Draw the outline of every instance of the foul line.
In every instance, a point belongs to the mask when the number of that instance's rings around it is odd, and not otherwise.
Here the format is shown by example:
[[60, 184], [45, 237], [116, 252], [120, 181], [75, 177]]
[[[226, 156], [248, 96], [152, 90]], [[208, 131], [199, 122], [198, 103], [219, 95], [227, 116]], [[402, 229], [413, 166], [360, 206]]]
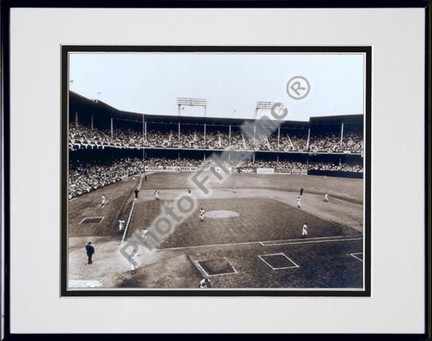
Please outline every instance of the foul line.
[[[286, 241], [282, 241], [280, 244], [276, 244], [277, 240], [273, 245], [267, 244], [261, 244], [265, 242], [258, 241], [250, 242], [229, 243], [221, 244], [199, 245], [194, 246], [176, 247], [170, 248], [156, 249], [159, 251], [172, 250], [193, 249], [197, 248], [216, 247], [232, 246], [241, 245], [248, 245], [259, 244], [262, 246], [273, 246], [290, 245], [303, 244], [314, 243], [337, 242], [364, 240], [361, 236], [360, 238], [353, 238], [321, 240], [315, 240], [295, 239], [291, 242]], [[311, 239], [313, 238], [308, 238]]]
[[[260, 242], [262, 246], [285, 245], [283, 244], [285, 243], [289, 243], [297, 241], [303, 241], [306, 239], [304, 238], [297, 238], [297, 239], [277, 240], [270, 241], [266, 241]], [[343, 236], [324, 236], [322, 237], [318, 237], [306, 238], [309, 240], [321, 240], [325, 239], [326, 240], [335, 239], [339, 239], [346, 238]]]
[[141, 186], [143, 178], [143, 174], [141, 174], [140, 183], [139, 181], [138, 189], [141, 190]]
[[[132, 215], [136, 202], [136, 201], [134, 198], [130, 213], [129, 214], [125, 229], [124, 234], [123, 232], [122, 240], [120, 246], [121, 247], [123, 245], [125, 237], [127, 233], [128, 229], [131, 219]], [[138, 188], [141, 188], [142, 178], [143, 180], [143, 174], [141, 174], [141, 177], [140, 182]]]
[[266, 244], [262, 246], [275, 246], [292, 245], [303, 244], [318, 243], [335, 242], [350, 241], [363, 240], [363, 238], [344, 238], [346, 239], [342, 239], [322, 240], [307, 240], [301, 241], [285, 242], [270, 244]]

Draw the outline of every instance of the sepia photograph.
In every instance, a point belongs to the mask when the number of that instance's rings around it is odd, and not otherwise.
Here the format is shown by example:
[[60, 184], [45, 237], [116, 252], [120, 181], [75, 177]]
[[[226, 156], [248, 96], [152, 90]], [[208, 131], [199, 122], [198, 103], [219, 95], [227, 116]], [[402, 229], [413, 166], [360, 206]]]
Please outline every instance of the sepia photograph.
[[186, 48], [130, 48], [63, 46], [63, 130], [62, 285], [62, 295], [87, 295], [108, 293], [114, 295], [266, 295], [370, 295], [370, 246], [369, 197], [370, 97], [369, 93], [370, 49], [362, 47], [324, 48]]

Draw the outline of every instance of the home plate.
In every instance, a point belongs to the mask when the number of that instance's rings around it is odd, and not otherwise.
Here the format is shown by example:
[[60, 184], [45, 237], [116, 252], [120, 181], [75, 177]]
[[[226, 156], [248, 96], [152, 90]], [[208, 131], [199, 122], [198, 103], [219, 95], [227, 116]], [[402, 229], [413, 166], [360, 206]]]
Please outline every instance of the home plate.
[[239, 213], [235, 211], [223, 210], [213, 210], [205, 213], [205, 217], [208, 218], [222, 219], [225, 218], [239, 217], [240, 215]]

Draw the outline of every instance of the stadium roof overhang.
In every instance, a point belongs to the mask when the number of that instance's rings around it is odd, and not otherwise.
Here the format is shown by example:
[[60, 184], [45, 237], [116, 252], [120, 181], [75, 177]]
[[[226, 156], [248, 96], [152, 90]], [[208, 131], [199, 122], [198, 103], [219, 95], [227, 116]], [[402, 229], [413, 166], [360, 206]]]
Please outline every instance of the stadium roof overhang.
[[[171, 124], [175, 124], [182, 123], [191, 125], [195, 124], [224, 125], [238, 125], [246, 121], [255, 121], [252, 119], [227, 118], [211, 117], [201, 117], [170, 115], [164, 115], [128, 112], [119, 110], [99, 100], [92, 100], [69, 90], [69, 107], [71, 112], [78, 111], [91, 112], [96, 115], [102, 115], [119, 119], [135, 121], [142, 121], [144, 115], [145, 121], [150, 123]], [[288, 125], [291, 127], [305, 128], [310, 125], [321, 124], [328, 124], [353, 123], [363, 124], [363, 114], [358, 115], [344, 115], [334, 116], [310, 117], [310, 121], [284, 121], [284, 125]]]

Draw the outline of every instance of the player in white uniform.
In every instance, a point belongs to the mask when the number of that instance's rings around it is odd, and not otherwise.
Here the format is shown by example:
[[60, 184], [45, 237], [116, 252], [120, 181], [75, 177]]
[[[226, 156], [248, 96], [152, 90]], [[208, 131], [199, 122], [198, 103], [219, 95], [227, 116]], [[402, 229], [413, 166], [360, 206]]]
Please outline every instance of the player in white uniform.
[[106, 197], [103, 193], [101, 200], [101, 207], [105, 206], [107, 202]]
[[119, 221], [119, 230], [120, 232], [123, 231], [125, 224], [125, 220], [121, 219]]
[[154, 191], [155, 200], [159, 200], [159, 193], [161, 193], [157, 190]]
[[210, 281], [206, 278], [202, 279], [199, 283], [199, 288], [208, 288], [212, 287], [210, 285]]
[[129, 260], [131, 272], [132, 275], [135, 274], [136, 270], [136, 266], [135, 257], [139, 254], [135, 253], [133, 253], [129, 256]]
[[307, 223], [304, 223], [302, 230], [302, 238], [307, 237], [307, 236], [308, 230], [307, 232], [308, 227]]
[[324, 196], [324, 201], [327, 202], [329, 201], [328, 195], [327, 191]]
[[147, 235], [148, 231], [145, 227], [142, 229], [142, 239], [144, 242], [147, 238]]
[[233, 193], [236, 193], [237, 191], [237, 187], [235, 184], [233, 187]]
[[300, 208], [301, 206], [301, 200], [300, 195], [297, 199], [297, 208]]
[[200, 212], [199, 217], [201, 222], [202, 222], [204, 221], [205, 211], [202, 207], [200, 210]]

